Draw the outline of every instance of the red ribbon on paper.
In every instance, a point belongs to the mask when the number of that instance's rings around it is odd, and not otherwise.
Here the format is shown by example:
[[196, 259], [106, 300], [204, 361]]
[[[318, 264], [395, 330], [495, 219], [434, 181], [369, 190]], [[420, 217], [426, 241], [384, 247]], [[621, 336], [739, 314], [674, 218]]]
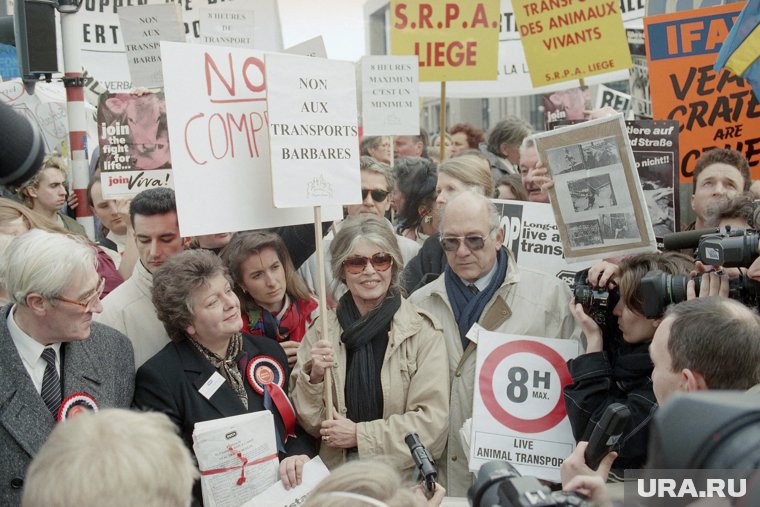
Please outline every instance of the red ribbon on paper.
[[237, 457], [241, 461], [241, 465], [237, 465], [229, 467], [216, 469], [204, 470], [200, 471], [201, 475], [205, 476], [228, 472], [240, 468], [241, 470], [241, 474], [236, 483], [239, 486], [246, 482], [245, 471], [245, 467], [255, 465], [269, 461], [278, 457], [277, 453], [249, 462], [247, 458], [241, 452], [236, 450], [230, 446], [226, 447], [230, 453]]

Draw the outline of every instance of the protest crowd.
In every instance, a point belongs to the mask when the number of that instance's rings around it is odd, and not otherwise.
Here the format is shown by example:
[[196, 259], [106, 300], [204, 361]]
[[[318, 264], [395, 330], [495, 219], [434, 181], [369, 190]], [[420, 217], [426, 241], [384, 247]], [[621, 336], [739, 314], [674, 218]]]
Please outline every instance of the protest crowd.
[[[340, 206], [336, 216], [244, 230], [216, 218], [219, 194], [208, 181], [208, 198], [192, 207], [194, 215], [207, 217], [207, 234], [187, 235], [187, 184], [161, 184], [164, 172], [180, 170], [165, 142], [198, 126], [167, 124], [167, 100], [142, 87], [101, 101], [97, 119], [110, 128], [137, 115], [155, 114], [151, 141], [137, 141], [136, 130], [122, 152], [113, 129], [90, 154], [87, 186], [71, 192], [72, 162], [55, 150], [41, 150], [35, 158], [19, 154], [38, 133], [8, 107], [0, 103], [0, 126], [14, 138], [0, 143], [0, 299], [0, 507], [244, 505], [413, 506], [499, 504], [490, 484], [515, 481], [519, 472], [488, 475], [500, 461], [540, 480], [525, 499], [581, 498], [600, 506], [625, 505], [622, 492], [629, 471], [663, 467], [666, 440], [708, 425], [713, 408], [690, 418], [679, 415], [685, 398], [730, 390], [757, 404], [760, 385], [760, 201], [750, 155], [728, 147], [708, 147], [690, 160], [690, 220], [678, 208], [680, 165], [676, 149], [669, 180], [636, 172], [654, 164], [651, 152], [639, 158], [632, 128], [613, 107], [589, 108], [572, 122], [536, 125], [511, 113], [484, 129], [456, 118], [433, 135], [417, 124], [414, 134], [368, 135], [351, 126], [334, 125], [335, 135], [356, 141], [357, 149], [282, 147], [290, 162], [331, 164], [346, 157], [362, 200]], [[117, 196], [112, 187], [128, 183], [112, 171], [123, 158], [155, 183]], [[759, 468], [760, 445], [746, 441], [744, 468]], [[333, 195], [327, 180], [309, 177], [309, 195]], [[613, 409], [626, 414], [621, 423], [599, 443]], [[273, 157], [288, 125], [278, 121], [270, 134]], [[247, 146], [251, 156], [270, 141], [253, 132]], [[504, 436], [488, 436], [487, 419], [506, 427]], [[215, 157], [212, 120], [208, 120], [209, 160]], [[332, 108], [333, 102], [311, 103], [309, 114]], [[276, 501], [297, 488], [305, 488], [296, 501]], [[667, 413], [681, 425], [665, 433]], [[82, 216], [93, 216], [94, 230], [83, 228]], [[323, 479], [309, 482], [318, 461]], [[234, 496], [244, 487], [261, 496]], [[200, 160], [204, 146], [187, 146]], [[229, 114], [221, 137], [231, 137]], [[700, 441], [681, 450], [698, 454]], [[679, 468], [702, 468], [695, 460]]]

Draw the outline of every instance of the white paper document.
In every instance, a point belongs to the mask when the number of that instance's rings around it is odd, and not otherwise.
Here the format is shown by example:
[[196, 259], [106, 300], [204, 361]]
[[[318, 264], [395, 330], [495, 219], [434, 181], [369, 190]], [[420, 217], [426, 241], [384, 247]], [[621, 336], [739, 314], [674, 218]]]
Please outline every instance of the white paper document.
[[193, 447], [201, 473], [201, 481], [204, 504], [207, 507], [238, 507], [262, 492], [278, 480], [279, 461], [277, 451], [273, 414], [265, 410], [258, 412], [197, 423], [193, 433]]
[[327, 477], [330, 473], [319, 457], [317, 456], [304, 465], [302, 479], [302, 483], [296, 487], [286, 491], [280, 480], [265, 491], [242, 506], [243, 507], [289, 507], [293, 505], [300, 505], [304, 499], [323, 479]]

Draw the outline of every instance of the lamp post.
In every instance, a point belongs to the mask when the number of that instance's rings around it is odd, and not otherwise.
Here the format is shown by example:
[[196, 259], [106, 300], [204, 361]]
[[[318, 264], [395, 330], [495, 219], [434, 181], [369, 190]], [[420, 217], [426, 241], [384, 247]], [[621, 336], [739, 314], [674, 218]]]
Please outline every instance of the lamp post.
[[67, 102], [67, 112], [73, 192], [77, 195], [78, 205], [75, 209], [77, 220], [85, 229], [89, 237], [95, 240], [94, 219], [87, 203], [86, 196], [86, 189], [89, 182], [89, 166], [87, 157], [86, 116], [84, 100], [84, 81], [79, 40], [79, 27], [74, 15], [79, 9], [80, 4], [75, 0], [58, 0], [56, 8], [61, 14], [62, 49], [64, 62], [64, 74], [63, 83], [66, 90]]

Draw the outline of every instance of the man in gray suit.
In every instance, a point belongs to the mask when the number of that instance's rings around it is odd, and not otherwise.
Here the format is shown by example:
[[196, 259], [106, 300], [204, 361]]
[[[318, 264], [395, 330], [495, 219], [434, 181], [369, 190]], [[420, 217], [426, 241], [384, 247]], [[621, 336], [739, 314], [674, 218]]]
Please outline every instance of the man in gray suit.
[[102, 310], [99, 298], [103, 289], [103, 281], [96, 272], [97, 258], [94, 249], [83, 242], [63, 235], [33, 230], [15, 239], [6, 251], [0, 271], [7, 288], [11, 303], [0, 310], [0, 453], [0, 506], [14, 506], [20, 504], [25, 474], [30, 462], [58, 421], [79, 404], [100, 407], [129, 407], [133, 396], [134, 380], [134, 361], [132, 347], [126, 336], [106, 326], [92, 322], [93, 314]]

